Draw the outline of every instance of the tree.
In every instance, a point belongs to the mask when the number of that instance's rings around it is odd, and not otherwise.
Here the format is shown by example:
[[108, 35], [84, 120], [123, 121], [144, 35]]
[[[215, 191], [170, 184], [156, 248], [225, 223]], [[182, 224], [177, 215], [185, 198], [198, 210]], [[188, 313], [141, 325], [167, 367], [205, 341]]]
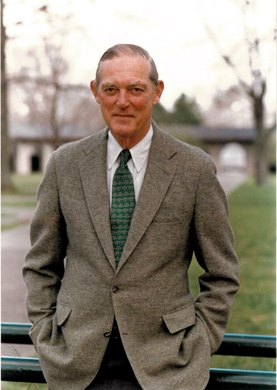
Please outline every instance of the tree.
[[8, 86], [6, 72], [6, 31], [5, 26], [3, 20], [3, 8], [4, 10], [3, 0], [1, 0], [1, 187], [2, 191], [6, 191], [12, 189], [12, 184], [10, 172], [9, 149], [8, 123], [9, 120], [8, 115], [8, 105], [7, 101], [8, 97]]
[[161, 123], [167, 124], [165, 123], [170, 123], [171, 119], [171, 115], [161, 103], [157, 103], [153, 108], [153, 117], [156, 122]]
[[48, 76], [42, 77], [29, 74], [30, 70], [28, 68], [28, 73], [19, 75], [13, 80], [13, 85], [21, 88], [22, 94], [22, 101], [28, 112], [21, 121], [31, 126], [36, 126], [44, 130], [45, 136], [51, 140], [54, 149], [58, 147], [63, 141], [62, 135], [83, 136], [105, 126], [98, 104], [93, 99], [89, 86], [78, 84], [69, 84], [57, 79], [53, 86], [53, 82]]
[[17, 76], [13, 78], [13, 82], [20, 83], [25, 91], [25, 103], [29, 112], [28, 116], [31, 123], [45, 126], [46, 132], [49, 128], [51, 132], [51, 141], [54, 149], [60, 146], [61, 140], [60, 134], [61, 130], [64, 125], [64, 118], [61, 114], [61, 96], [64, 90], [64, 86], [63, 79], [68, 70], [68, 65], [61, 55], [60, 47], [44, 41], [44, 50], [45, 58], [43, 59], [44, 63], [48, 65], [48, 73], [42, 76], [40, 59], [37, 56], [34, 50], [30, 51], [30, 56], [33, 60], [33, 68], [23, 68]]
[[177, 99], [174, 104], [173, 109], [172, 122], [175, 123], [182, 124], [180, 123], [193, 124], [195, 125], [200, 123], [201, 121], [201, 117], [200, 110], [197, 104], [194, 99], [191, 99], [187, 97], [183, 92]]
[[[62, 15], [56, 14], [47, 3], [33, 11], [41, 15], [45, 23], [49, 30], [46, 35], [41, 37], [41, 46], [43, 50], [39, 55], [37, 49], [28, 50], [32, 65], [31, 67], [23, 67], [16, 76], [11, 77], [11, 82], [20, 83], [27, 93], [25, 103], [29, 110], [29, 119], [34, 120], [33, 124], [43, 124], [46, 130], [51, 129], [51, 139], [54, 150], [61, 144], [60, 133], [63, 126], [63, 118], [60, 114], [61, 110], [61, 95], [64, 88], [64, 78], [68, 71], [68, 65], [62, 55], [62, 46], [65, 35], [66, 35], [67, 23], [70, 18], [69, 14]], [[20, 24], [25, 25], [21, 21]]]
[[174, 102], [172, 111], [168, 111], [163, 107], [161, 103], [154, 106], [153, 115], [154, 119], [158, 122], [166, 124], [197, 124], [201, 123], [202, 119], [201, 113], [198, 105], [195, 100], [187, 97], [183, 92]]
[[[87, 119], [87, 130], [94, 129], [94, 123], [103, 124], [102, 118], [99, 114], [99, 110], [98, 106], [91, 97], [91, 93], [88, 85], [72, 84], [67, 82], [67, 75], [69, 66], [63, 54], [64, 41], [72, 31], [72, 23], [67, 22], [72, 18], [70, 14], [62, 13], [57, 10], [54, 3], [48, 2], [45, 0], [45, 4], [38, 8], [30, 6], [30, 14], [32, 14], [34, 26], [38, 15], [40, 18], [40, 25], [45, 26], [40, 31], [33, 43], [32, 49], [29, 50], [28, 57], [24, 57], [24, 65], [13, 74], [9, 76], [9, 83], [21, 90], [21, 100], [28, 113], [23, 119], [25, 123], [45, 129], [45, 135], [52, 143], [54, 150], [63, 142], [61, 138], [61, 132], [67, 126], [84, 127], [84, 115]], [[14, 37], [15, 44], [20, 37], [24, 34], [25, 28], [24, 20], [20, 20], [15, 23], [23, 34], [16, 33]], [[26, 37], [30, 40], [28, 29], [26, 31]], [[88, 102], [90, 102], [90, 111], [88, 108]]]
[[[257, 185], [263, 185], [267, 182], [268, 170], [268, 141], [271, 133], [275, 126], [273, 126], [269, 129], [266, 128], [265, 123], [265, 97], [267, 90], [267, 80], [270, 69], [270, 67], [265, 71], [261, 68], [260, 53], [260, 48], [262, 41], [257, 32], [249, 34], [251, 37], [246, 36], [246, 48], [248, 55], [248, 61], [250, 76], [250, 82], [248, 82], [240, 76], [240, 73], [237, 66], [229, 55], [224, 52], [219, 45], [218, 38], [213, 32], [209, 26], [205, 25], [207, 33], [215, 45], [221, 57], [225, 63], [234, 73], [237, 78], [239, 84], [251, 103], [251, 107], [254, 127], [256, 132], [255, 143], [256, 148], [255, 159], [255, 177]], [[244, 12], [246, 13], [251, 11], [255, 4], [255, 1], [248, 0], [244, 0]], [[276, 41], [276, 28], [272, 35], [272, 42]]]
[[[60, 48], [45, 41], [45, 57], [41, 58], [37, 56], [37, 52], [33, 50], [30, 51], [29, 55], [32, 60], [32, 66], [21, 68], [20, 72], [12, 77], [10, 81], [13, 85], [20, 86], [23, 96], [22, 101], [28, 112], [23, 121], [32, 126], [37, 126], [44, 129], [45, 135], [51, 142], [54, 149], [60, 146], [63, 141], [61, 133], [71, 128], [71, 134], [74, 127], [75, 131], [73, 135], [78, 136], [78, 131], [85, 135], [104, 126], [103, 118], [100, 112], [99, 106], [92, 98], [92, 94], [88, 85], [66, 83], [68, 64], [62, 56]], [[42, 73], [42, 64], [48, 69]]]
[[216, 91], [211, 103], [210, 107], [205, 111], [205, 124], [209, 127], [226, 127], [226, 123], [229, 127], [241, 128], [248, 127], [252, 127], [252, 123], [251, 108], [250, 104], [249, 99], [246, 95], [242, 89], [240, 85], [234, 85], [226, 89]]

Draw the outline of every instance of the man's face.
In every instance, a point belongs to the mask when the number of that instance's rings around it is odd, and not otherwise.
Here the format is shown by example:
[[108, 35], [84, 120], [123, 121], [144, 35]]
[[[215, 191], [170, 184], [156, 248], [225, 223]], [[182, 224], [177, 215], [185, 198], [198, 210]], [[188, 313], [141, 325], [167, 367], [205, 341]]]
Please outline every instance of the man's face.
[[100, 66], [100, 83], [96, 88], [95, 81], [91, 82], [91, 88], [97, 101], [100, 105], [104, 119], [112, 133], [121, 146], [130, 148], [138, 143], [145, 135], [149, 129], [151, 122], [152, 111], [153, 105], [158, 103], [163, 90], [163, 84], [161, 80], [156, 87], [149, 78], [150, 70], [150, 64], [146, 59], [140, 56], [124, 56], [112, 58], [114, 59], [104, 61]]

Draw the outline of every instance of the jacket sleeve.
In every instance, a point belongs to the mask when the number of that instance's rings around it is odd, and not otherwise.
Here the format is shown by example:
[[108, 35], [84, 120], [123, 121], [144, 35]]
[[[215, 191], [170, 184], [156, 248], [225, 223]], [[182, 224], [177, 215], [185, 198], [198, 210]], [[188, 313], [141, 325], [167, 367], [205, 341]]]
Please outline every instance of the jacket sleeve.
[[60, 208], [55, 163], [55, 152], [51, 158], [48, 164], [45, 176], [39, 187], [37, 195], [37, 206], [31, 224], [31, 229], [30, 233], [31, 241], [31, 248], [26, 256], [23, 268], [23, 276], [27, 289], [27, 295], [26, 300], [29, 319], [34, 324], [38, 323], [41, 319], [51, 316], [55, 310], [57, 295], [61, 284], [61, 280], [63, 276], [67, 242], [66, 229], [65, 222]]
[[199, 179], [195, 205], [194, 222], [194, 249], [197, 261], [204, 271], [204, 272], [199, 278], [200, 293], [196, 300], [196, 312], [206, 327], [210, 340], [212, 354], [217, 350], [223, 338], [234, 296], [239, 287], [239, 270], [238, 263], [234, 248], [234, 240], [233, 233], [228, 218], [228, 206], [226, 197], [224, 192], [216, 177], [216, 167], [208, 155]]

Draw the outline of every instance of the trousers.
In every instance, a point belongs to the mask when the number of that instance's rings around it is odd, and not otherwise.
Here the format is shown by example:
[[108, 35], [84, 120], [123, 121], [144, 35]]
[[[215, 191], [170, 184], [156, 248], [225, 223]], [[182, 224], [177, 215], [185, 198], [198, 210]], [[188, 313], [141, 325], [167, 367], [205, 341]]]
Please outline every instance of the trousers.
[[99, 371], [94, 379], [91, 383], [85, 390], [142, 390], [135, 376], [126, 354], [120, 336], [116, 323], [114, 323], [108, 346], [106, 351]]

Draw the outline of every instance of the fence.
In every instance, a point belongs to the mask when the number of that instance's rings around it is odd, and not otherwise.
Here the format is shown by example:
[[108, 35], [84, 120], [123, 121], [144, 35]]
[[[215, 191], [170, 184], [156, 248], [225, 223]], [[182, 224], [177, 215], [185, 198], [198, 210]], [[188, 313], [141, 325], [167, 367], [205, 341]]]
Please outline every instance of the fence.
[[[207, 389], [212, 390], [242, 390], [246, 389], [253, 390], [276, 390], [276, 374], [272, 371], [242, 370], [210, 368], [210, 380]], [[276, 337], [272, 336], [263, 336], [239, 334], [225, 334], [224, 339], [217, 353], [218, 355], [259, 357], [272, 358], [276, 358]], [[36, 383], [45, 383], [38, 358], [14, 357], [1, 357], [2, 375], [2, 381], [6, 381]], [[31, 325], [18, 323], [1, 323], [2, 343], [19, 344], [31, 344], [31, 340], [28, 335]]]

